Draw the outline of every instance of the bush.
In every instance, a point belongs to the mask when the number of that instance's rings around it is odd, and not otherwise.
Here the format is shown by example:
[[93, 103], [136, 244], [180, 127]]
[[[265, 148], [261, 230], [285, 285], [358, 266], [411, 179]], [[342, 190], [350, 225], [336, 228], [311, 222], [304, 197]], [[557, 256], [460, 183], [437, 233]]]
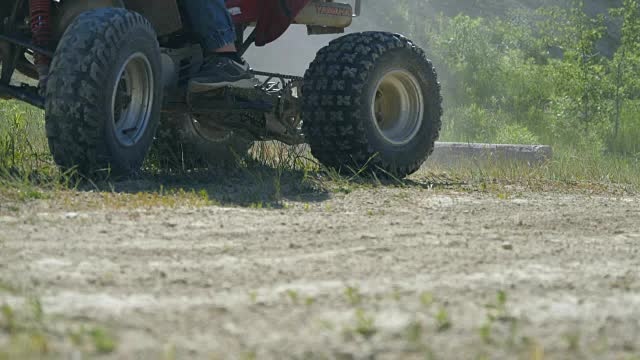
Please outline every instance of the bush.
[[519, 124], [508, 124], [500, 128], [496, 136], [496, 143], [501, 144], [540, 144], [539, 139], [530, 131], [525, 127]]
[[640, 10], [639, 0], [625, 0], [621, 9], [612, 9], [610, 23], [619, 22], [621, 31], [620, 46], [613, 58], [607, 58], [597, 51], [597, 46], [606, 31], [604, 16], [591, 17], [585, 14], [581, 0], [570, 0], [568, 7], [549, 7], [536, 10], [518, 10], [501, 17], [473, 17], [463, 14], [452, 17], [437, 15], [431, 20], [424, 21], [424, 3], [404, 1], [397, 11], [390, 9], [383, 17], [394, 30], [404, 31], [425, 48], [440, 70], [446, 106], [443, 140], [501, 142], [543, 142], [551, 145], [580, 149], [590, 146], [595, 150], [634, 155], [639, 151], [636, 142], [640, 121], [632, 114], [637, 113], [640, 96]]

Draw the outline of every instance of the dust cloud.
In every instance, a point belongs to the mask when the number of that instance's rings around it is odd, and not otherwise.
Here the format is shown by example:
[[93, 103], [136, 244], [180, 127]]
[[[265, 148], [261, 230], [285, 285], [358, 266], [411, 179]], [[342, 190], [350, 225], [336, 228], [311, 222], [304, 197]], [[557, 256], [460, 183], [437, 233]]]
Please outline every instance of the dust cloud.
[[299, 25], [293, 25], [289, 29], [283, 36], [274, 42], [263, 47], [252, 47], [245, 56], [246, 59], [255, 70], [281, 73], [302, 76], [312, 61], [313, 61], [318, 50], [325, 46], [332, 40], [340, 36], [342, 34], [332, 35], [307, 35], [307, 30], [305, 26]]
[[[332, 40], [345, 35], [343, 34], [319, 35], [308, 35], [306, 25], [292, 25], [285, 34], [274, 42], [263, 47], [253, 47], [249, 49], [245, 57], [255, 70], [283, 73], [302, 76], [310, 64], [314, 59], [317, 52]], [[377, 4], [369, 0], [368, 3], [363, 4], [363, 12], [362, 16], [354, 19], [352, 27], [345, 29], [345, 33], [374, 30], [379, 31], [392, 31], [399, 32], [400, 30], [387, 26], [383, 26], [384, 22], [379, 17]], [[368, 4], [373, 7], [367, 8]]]

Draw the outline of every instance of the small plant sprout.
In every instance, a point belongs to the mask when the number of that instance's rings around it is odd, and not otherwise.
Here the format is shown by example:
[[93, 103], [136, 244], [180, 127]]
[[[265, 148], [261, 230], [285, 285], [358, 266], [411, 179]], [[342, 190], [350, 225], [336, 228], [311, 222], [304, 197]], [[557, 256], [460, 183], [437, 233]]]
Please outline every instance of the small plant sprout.
[[105, 354], [110, 353], [114, 351], [116, 347], [116, 342], [112, 334], [104, 328], [97, 327], [88, 332], [91, 338], [96, 351], [96, 352]]
[[31, 306], [33, 314], [34, 320], [39, 323], [41, 323], [42, 322], [44, 317], [44, 313], [41, 301], [37, 298], [32, 298], [29, 302]]
[[395, 288], [394, 289], [392, 293], [392, 297], [395, 301], [399, 302], [401, 300], [402, 294], [400, 290], [401, 289]]
[[0, 307], [0, 311], [2, 315], [2, 321], [0, 325], [6, 332], [11, 333], [15, 331], [16, 327], [15, 314], [12, 308], [8, 304], [4, 304]]
[[487, 321], [481, 326], [479, 330], [479, 334], [481, 338], [484, 343], [489, 344], [493, 343], [492, 334], [492, 328], [493, 324], [492, 321]]
[[256, 304], [257, 302], [258, 295], [257, 291], [254, 290], [249, 293], [249, 296], [251, 304]]
[[423, 292], [420, 296], [420, 303], [424, 306], [428, 308], [432, 306], [434, 302], [434, 299], [432, 294], [428, 292]]
[[360, 305], [362, 302], [362, 297], [358, 288], [352, 287], [347, 287], [345, 290], [345, 295], [349, 303], [353, 306]]
[[516, 345], [519, 324], [517, 319], [509, 314], [507, 307], [507, 302], [508, 298], [506, 292], [501, 290], [496, 295], [495, 302], [485, 305], [487, 310], [485, 323], [478, 329], [480, 337], [484, 343], [489, 344], [495, 343], [496, 340], [493, 333], [496, 322], [508, 323], [509, 327], [508, 337], [505, 341], [505, 346], [512, 347]]
[[505, 291], [500, 290], [497, 294], [495, 302], [486, 305], [487, 310], [488, 310], [487, 314], [488, 318], [492, 321], [498, 320], [499, 321], [510, 321], [514, 320], [512, 316], [510, 316], [507, 307], [507, 302], [508, 298]]
[[564, 337], [567, 343], [568, 350], [574, 353], [578, 353], [580, 350], [581, 337], [579, 332], [575, 331], [567, 334], [566, 333]]
[[298, 304], [300, 296], [299, 295], [297, 291], [290, 289], [288, 290], [287, 291], [287, 295], [290, 300], [293, 304]]
[[313, 297], [307, 297], [305, 300], [305, 305], [308, 307], [312, 306], [314, 304], [315, 300]]
[[420, 321], [416, 320], [417, 321], [413, 321], [407, 326], [406, 331], [406, 336], [409, 343], [414, 344], [419, 344], [422, 338], [424, 331], [423, 325]]
[[500, 290], [497, 295], [497, 304], [498, 304], [500, 308], [505, 309], [506, 307], [507, 299], [507, 295], [505, 291], [504, 290]]
[[437, 331], [442, 332], [446, 331], [450, 329], [452, 325], [449, 314], [448, 313], [445, 307], [441, 307], [437, 314], [436, 315], [436, 321]]
[[366, 312], [362, 309], [357, 309], [355, 315], [356, 321], [356, 325], [355, 332], [356, 332], [366, 338], [372, 337], [377, 331], [375, 324], [375, 318], [366, 314]]
[[205, 202], [209, 202], [209, 195], [207, 191], [203, 189], [199, 191], [199, 195], [201, 199]]

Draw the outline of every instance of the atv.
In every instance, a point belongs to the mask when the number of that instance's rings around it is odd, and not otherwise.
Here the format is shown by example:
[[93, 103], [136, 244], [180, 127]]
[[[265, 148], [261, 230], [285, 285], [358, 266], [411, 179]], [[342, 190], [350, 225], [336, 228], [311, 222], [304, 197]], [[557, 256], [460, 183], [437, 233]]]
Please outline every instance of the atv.
[[[178, 149], [182, 158], [201, 158], [209, 165], [222, 164], [245, 154], [254, 141], [278, 141], [291, 145], [308, 144], [312, 153], [323, 165], [340, 170], [365, 168], [376, 174], [402, 178], [416, 171], [432, 152], [441, 127], [442, 100], [435, 70], [421, 49], [402, 35], [383, 32], [350, 33], [332, 41], [318, 53], [303, 77], [252, 70], [261, 83], [252, 89], [224, 88], [193, 96], [187, 91], [188, 79], [198, 71], [203, 61], [203, 50], [190, 30], [189, 21], [178, 0], [5, 0], [0, 6], [0, 59], [2, 66], [0, 81], [0, 98], [15, 98], [44, 110], [47, 137], [53, 157], [60, 167], [91, 174], [107, 169], [112, 173], [126, 175], [140, 170], [153, 142]], [[237, 47], [242, 55], [252, 45], [263, 46], [276, 39], [292, 24], [306, 25], [309, 35], [344, 33], [360, 12], [360, 0], [350, 3], [338, 3], [331, 0], [226, 0], [237, 31]]]

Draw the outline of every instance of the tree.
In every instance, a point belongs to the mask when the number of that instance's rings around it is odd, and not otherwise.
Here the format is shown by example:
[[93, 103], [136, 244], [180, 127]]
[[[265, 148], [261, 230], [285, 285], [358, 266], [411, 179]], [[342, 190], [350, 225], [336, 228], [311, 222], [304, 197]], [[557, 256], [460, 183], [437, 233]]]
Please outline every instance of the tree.
[[615, 103], [614, 128], [614, 141], [618, 138], [619, 132], [621, 125], [621, 114], [623, 102], [630, 97], [636, 97], [640, 88], [639, 80], [636, 75], [640, 66], [640, 8], [638, 0], [625, 0], [622, 7], [610, 11], [611, 15], [621, 20], [622, 24], [621, 33], [621, 43], [614, 56], [612, 63], [613, 82], [615, 87], [614, 99]]

